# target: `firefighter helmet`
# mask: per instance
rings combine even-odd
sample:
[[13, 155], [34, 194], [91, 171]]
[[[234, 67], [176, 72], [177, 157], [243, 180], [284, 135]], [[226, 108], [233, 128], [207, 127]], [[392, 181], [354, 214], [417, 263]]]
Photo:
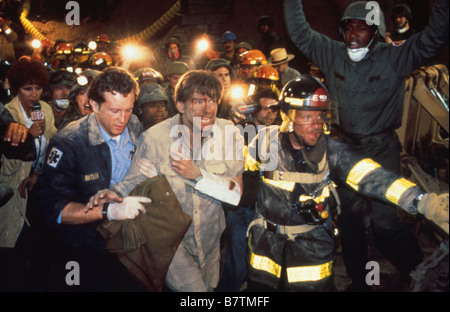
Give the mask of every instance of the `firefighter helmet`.
[[242, 62], [241, 64], [246, 65], [257, 65], [255, 66], [265, 65], [267, 62], [265, 55], [259, 50], [254, 49], [245, 52], [241, 54]]
[[73, 51], [73, 44], [65, 42], [61, 43], [59, 43], [56, 47], [56, 54], [59, 55], [68, 55], [72, 53]]
[[328, 112], [333, 110], [326, 86], [315, 77], [308, 75], [301, 75], [285, 84], [281, 92], [278, 103], [276, 104], [280, 109], [280, 111], [283, 122], [280, 128], [281, 132], [290, 132], [294, 119], [296, 110], [316, 110]]
[[144, 67], [137, 70], [133, 75], [136, 80], [140, 86], [144, 81], [147, 81], [156, 83], [160, 84], [162, 83], [164, 78], [161, 73], [152, 68], [148, 67]]
[[344, 37], [344, 30], [345, 26], [349, 20], [358, 20], [367, 21], [367, 17], [373, 16], [374, 13], [378, 15], [379, 20], [374, 22], [373, 26], [375, 26], [377, 31], [377, 35], [381, 36], [384, 40], [386, 34], [386, 30], [385, 19], [383, 11], [378, 7], [378, 10], [376, 10], [365, 1], [358, 1], [349, 5], [346, 9], [340, 21], [339, 26], [339, 32], [342, 37]]
[[100, 34], [102, 35], [98, 35], [95, 41], [98, 42], [104, 42], [108, 44], [110, 43], [110, 41], [109, 37], [105, 34]]
[[104, 52], [98, 52], [93, 55], [89, 61], [91, 69], [102, 70], [106, 68], [112, 64], [112, 59], [110, 55]]
[[265, 65], [259, 66], [256, 70], [254, 74], [254, 77], [257, 79], [265, 79], [273, 81], [277, 81], [280, 79], [278, 71], [273, 67], [267, 64]]

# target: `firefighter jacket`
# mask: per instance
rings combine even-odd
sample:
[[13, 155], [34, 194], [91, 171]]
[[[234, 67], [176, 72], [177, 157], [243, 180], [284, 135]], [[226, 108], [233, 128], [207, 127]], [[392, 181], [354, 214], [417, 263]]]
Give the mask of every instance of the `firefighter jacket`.
[[[39, 179], [39, 211], [47, 228], [53, 231], [56, 240], [75, 247], [88, 247], [103, 251], [106, 242], [96, 230], [101, 221], [78, 225], [58, 224], [57, 220], [65, 206], [71, 201], [86, 204], [91, 196], [95, 195], [98, 190], [110, 188], [112, 168], [111, 152], [101, 133], [94, 114], [91, 114], [70, 124], [56, 134], [52, 139], [48, 147], [43, 171]], [[132, 141], [136, 142], [142, 130], [139, 119], [133, 114], [127, 126]]]
[[449, 0], [436, 0], [428, 26], [421, 32], [409, 38], [402, 45], [394, 45], [382, 42], [377, 42], [362, 61], [358, 62], [351, 61], [347, 54], [347, 50], [344, 42], [335, 40], [313, 30], [308, 23], [305, 17], [301, 0], [285, 0], [285, 10], [287, 27], [293, 41], [303, 54], [318, 66], [324, 74], [326, 83], [329, 87], [330, 97], [338, 103], [338, 110], [340, 131], [348, 135], [360, 135], [365, 136], [377, 134], [398, 128], [401, 124], [403, 110], [405, 83], [404, 78], [435, 56], [448, 44], [449, 32]]
[[[248, 244], [249, 278], [277, 289], [282, 274], [286, 274], [285, 289], [297, 291], [332, 291], [333, 262], [335, 257], [335, 242], [331, 222], [332, 208], [339, 201], [335, 196], [333, 180], [337, 184], [345, 183], [364, 195], [394, 203], [406, 210], [414, 199], [422, 190], [414, 184], [385, 169], [370, 159], [363, 159], [352, 152], [348, 146], [323, 135], [316, 146], [310, 148], [304, 147], [306, 157], [298, 157], [289, 140], [289, 133], [271, 133], [263, 139], [259, 138], [260, 144], [271, 149], [267, 154], [272, 157], [258, 153], [261, 162], [256, 162], [254, 156], [256, 152], [254, 143], [258, 137], [249, 145], [249, 168], [260, 171], [262, 176], [257, 193], [257, 214], [254, 221], [250, 224], [248, 233], [249, 239]], [[272, 167], [270, 171], [264, 171], [267, 167], [263, 160], [277, 158], [276, 168]], [[308, 162], [319, 165], [315, 173], [305, 164]], [[317, 209], [313, 213], [308, 215], [308, 209]]]

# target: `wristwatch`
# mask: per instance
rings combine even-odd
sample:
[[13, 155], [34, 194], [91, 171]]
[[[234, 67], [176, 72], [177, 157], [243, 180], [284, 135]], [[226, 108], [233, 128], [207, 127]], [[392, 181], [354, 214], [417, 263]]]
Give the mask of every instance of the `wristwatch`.
[[196, 185], [198, 181], [199, 182], [202, 178], [203, 180], [203, 175], [198, 176], [196, 179], [193, 180]]
[[102, 218], [103, 220], [107, 220], [107, 214], [109, 206], [109, 203], [105, 203], [103, 206], [102, 211]]

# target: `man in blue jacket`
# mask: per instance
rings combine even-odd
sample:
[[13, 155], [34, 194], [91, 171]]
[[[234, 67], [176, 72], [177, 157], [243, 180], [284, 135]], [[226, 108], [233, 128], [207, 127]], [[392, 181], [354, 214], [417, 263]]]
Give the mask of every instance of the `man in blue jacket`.
[[[138, 201], [145, 202], [150, 199], [129, 197], [114, 205], [100, 206], [88, 210], [86, 205], [90, 197], [99, 190], [121, 181], [128, 171], [135, 148], [135, 143], [142, 130], [139, 120], [132, 113], [135, 99], [140, 89], [133, 78], [126, 70], [118, 68], [109, 68], [95, 78], [89, 91], [89, 100], [94, 113], [70, 124], [53, 137], [48, 147], [44, 169], [39, 181], [41, 185], [39, 209], [47, 228], [51, 230], [51, 241], [55, 243], [51, 269], [58, 273], [49, 278], [51, 284], [47, 290], [92, 291], [114, 291], [141, 290], [124, 269], [113, 254], [105, 252], [105, 242], [96, 229], [103, 220], [121, 220], [135, 217], [143, 207]], [[75, 276], [69, 283], [65, 275], [69, 273], [66, 267], [69, 261], [76, 261], [80, 268], [79, 285]]]
[[[302, 0], [285, 0], [285, 14], [288, 30], [293, 41], [300, 50], [323, 71], [332, 98], [338, 102], [339, 127], [341, 140], [349, 144], [356, 152], [365, 157], [372, 158], [386, 168], [400, 174], [400, 157], [401, 145], [395, 131], [401, 125], [404, 99], [405, 77], [415, 69], [423, 65], [442, 50], [448, 44], [449, 30], [449, 0], [436, 0], [429, 24], [422, 32], [416, 34], [400, 45], [392, 45], [379, 41], [384, 38], [386, 29], [383, 14], [379, 8], [368, 5], [365, 1], [354, 2], [347, 8], [339, 25], [340, 33], [344, 41], [336, 41], [313, 30], [307, 22], [303, 11]], [[353, 282], [354, 289], [365, 289], [365, 266], [368, 261], [366, 236], [363, 224], [367, 207], [367, 199], [348, 189], [341, 188], [339, 194], [342, 202], [341, 231], [346, 265]], [[422, 257], [419, 246], [397, 215], [394, 208], [375, 200], [371, 201], [375, 237], [379, 247], [389, 258], [394, 259], [398, 269], [405, 275], [421, 261]]]

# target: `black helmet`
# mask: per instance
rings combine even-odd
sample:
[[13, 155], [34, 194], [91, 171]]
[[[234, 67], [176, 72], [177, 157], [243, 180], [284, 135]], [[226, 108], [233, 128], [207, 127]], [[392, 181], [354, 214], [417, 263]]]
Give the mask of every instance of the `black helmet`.
[[398, 4], [393, 7], [391, 16], [391, 20], [394, 21], [396, 16], [399, 15], [406, 17], [409, 21], [410, 21], [412, 17], [412, 13], [410, 7], [405, 4]]
[[75, 74], [66, 70], [58, 70], [50, 73], [49, 88], [53, 88], [66, 85], [72, 87], [76, 82], [76, 78]]
[[280, 128], [281, 132], [289, 132], [295, 115], [295, 110], [317, 110], [327, 112], [332, 110], [331, 102], [328, 97], [328, 91], [325, 85], [316, 78], [309, 75], [301, 75], [285, 84], [281, 92], [278, 103], [275, 106], [280, 108], [282, 118], [283, 122]]

